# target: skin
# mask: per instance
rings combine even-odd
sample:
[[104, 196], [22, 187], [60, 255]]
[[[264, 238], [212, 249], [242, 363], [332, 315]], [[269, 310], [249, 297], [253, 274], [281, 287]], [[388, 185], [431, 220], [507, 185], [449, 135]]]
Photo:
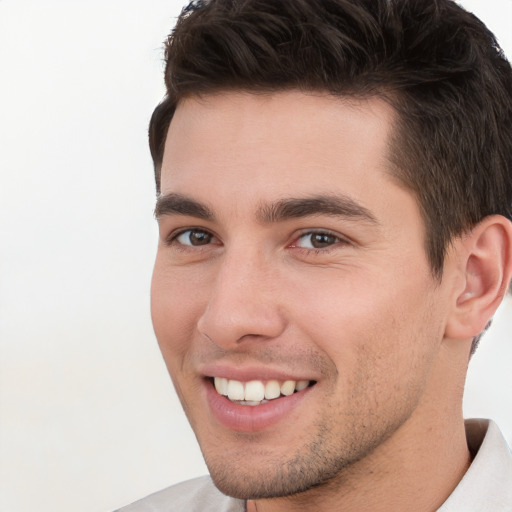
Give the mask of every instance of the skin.
[[[247, 510], [270, 511], [303, 510], [385, 511], [436, 510], [450, 494], [469, 465], [461, 408], [463, 387], [471, 340], [470, 335], [450, 336], [458, 300], [466, 286], [467, 240], [455, 241], [448, 252], [442, 282], [433, 277], [425, 253], [425, 231], [415, 197], [391, 176], [388, 143], [395, 112], [378, 98], [355, 101], [291, 91], [264, 95], [232, 92], [186, 99], [179, 105], [169, 129], [162, 170], [160, 209], [157, 205], [160, 236], [152, 286], [152, 315], [156, 336], [178, 394], [201, 447], [214, 482], [226, 494], [250, 500]], [[206, 396], [204, 368], [213, 364], [239, 368], [264, 368], [317, 381], [302, 399], [278, 424], [252, 432], [238, 432], [220, 423], [211, 413]], [[269, 205], [290, 198], [320, 197], [336, 197], [365, 215], [310, 212], [300, 217], [264, 218]], [[209, 216], [190, 208], [177, 212], [161, 198], [178, 194], [208, 209]], [[204, 242], [191, 246], [190, 230]], [[312, 232], [329, 234], [327, 238], [312, 237]]]

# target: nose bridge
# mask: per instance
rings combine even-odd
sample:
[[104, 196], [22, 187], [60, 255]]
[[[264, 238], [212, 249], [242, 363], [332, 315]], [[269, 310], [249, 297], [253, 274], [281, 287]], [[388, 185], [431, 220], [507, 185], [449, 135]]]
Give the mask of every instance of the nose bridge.
[[227, 348], [238, 344], [242, 339], [257, 338], [272, 338], [278, 336], [284, 328], [284, 319], [280, 310], [272, 269], [262, 252], [256, 249], [248, 250], [246, 246], [244, 250], [226, 251], [219, 263], [219, 268], [212, 287], [206, 307], [198, 322], [198, 328], [201, 333], [218, 345]]

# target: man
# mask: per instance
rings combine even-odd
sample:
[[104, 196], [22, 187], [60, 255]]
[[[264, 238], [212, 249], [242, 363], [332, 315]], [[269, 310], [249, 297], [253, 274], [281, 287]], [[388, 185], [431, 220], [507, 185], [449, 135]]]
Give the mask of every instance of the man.
[[462, 394], [469, 357], [506, 292], [512, 273], [512, 71], [493, 37], [479, 20], [449, 0], [212, 0], [188, 5], [166, 45], [166, 97], [153, 114], [149, 132], [158, 192], [156, 208], [160, 237], [152, 287], [152, 315], [156, 335], [173, 382], [202, 450], [211, 476], [166, 489], [122, 510], [127, 511], [435, 511], [512, 511], [512, 456], [495, 423], [462, 420]]

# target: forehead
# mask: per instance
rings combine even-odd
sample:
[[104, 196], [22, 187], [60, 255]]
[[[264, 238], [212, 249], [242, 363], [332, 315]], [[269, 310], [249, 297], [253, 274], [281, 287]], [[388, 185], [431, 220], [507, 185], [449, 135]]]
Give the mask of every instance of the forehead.
[[342, 99], [325, 94], [306, 94], [295, 90], [270, 94], [257, 94], [234, 92], [187, 98], [179, 104], [168, 131], [162, 168], [162, 194], [175, 193], [198, 195], [198, 199], [212, 201], [219, 199], [223, 204], [254, 203], [289, 196], [299, 197], [303, 195], [343, 193], [352, 197], [360, 203], [373, 202], [369, 190], [381, 195], [382, 187], [396, 186], [390, 177], [388, 155], [388, 143], [395, 115], [394, 110], [385, 102], [377, 98], [360, 100]]

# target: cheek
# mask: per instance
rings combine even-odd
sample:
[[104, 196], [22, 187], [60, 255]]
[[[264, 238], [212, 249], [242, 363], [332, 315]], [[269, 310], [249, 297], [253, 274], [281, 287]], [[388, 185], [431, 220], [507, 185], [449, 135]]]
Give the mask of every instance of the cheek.
[[151, 287], [151, 313], [155, 334], [166, 363], [169, 368], [183, 359], [188, 351], [195, 332], [196, 326], [201, 310], [201, 301], [200, 292], [194, 284], [174, 270], [170, 271], [157, 258], [155, 265]]
[[[332, 430], [343, 436], [343, 429], [372, 437], [374, 430], [393, 428], [413, 413], [426, 391], [437, 352], [437, 339], [442, 337], [442, 332], [435, 324], [430, 307], [424, 307], [428, 302], [418, 289], [418, 296], [410, 296], [405, 301], [402, 293], [387, 291], [385, 295], [374, 292], [373, 287], [359, 287], [357, 291], [349, 287], [351, 294], [345, 295], [347, 289], [339, 284], [330, 290], [326, 281], [323, 293], [307, 294], [305, 290], [297, 290], [297, 296], [302, 297], [299, 315], [302, 330], [333, 363], [336, 373], [335, 380], [328, 390], [327, 407], [324, 421], [332, 425]], [[337, 294], [338, 300], [334, 301], [326, 297]]]
[[376, 275], [367, 274], [360, 280], [355, 272], [351, 275], [325, 275], [315, 281], [315, 286], [294, 285], [296, 308], [295, 318], [301, 329], [336, 365], [340, 379], [344, 384], [353, 386], [360, 377], [389, 382], [389, 386], [398, 386], [400, 379], [434, 355], [438, 343], [442, 338], [442, 315], [432, 304], [432, 290], [426, 285], [430, 282], [419, 277], [396, 280], [380, 278]]

